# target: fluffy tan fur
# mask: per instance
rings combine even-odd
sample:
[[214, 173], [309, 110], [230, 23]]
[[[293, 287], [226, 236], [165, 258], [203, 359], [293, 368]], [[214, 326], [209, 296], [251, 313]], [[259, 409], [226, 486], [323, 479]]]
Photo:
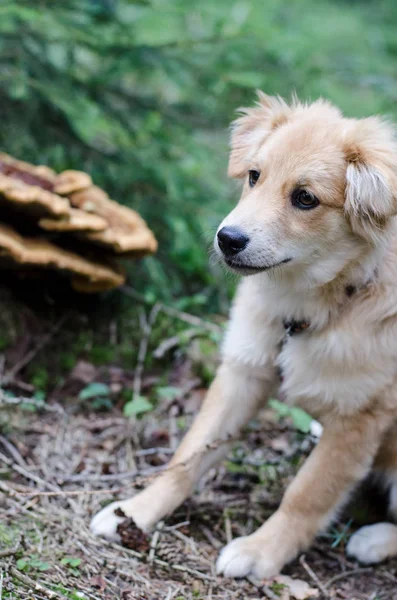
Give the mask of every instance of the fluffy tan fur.
[[[257, 106], [243, 110], [232, 128], [229, 174], [244, 181], [241, 200], [219, 227], [239, 227], [249, 238], [249, 243], [231, 266], [239, 272], [256, 269], [255, 274], [240, 281], [223, 346], [223, 361], [198, 416], [166, 470], [148, 488], [133, 498], [112, 504], [95, 517], [91, 526], [95, 533], [113, 537], [120, 519], [114, 512], [118, 506], [143, 529], [149, 529], [178, 506], [190, 494], [201, 475], [225, 455], [232, 439], [272, 393], [279, 393], [288, 403], [302, 406], [323, 424], [324, 432], [319, 443], [286, 492], [278, 511], [252, 535], [234, 540], [221, 552], [217, 569], [229, 577], [252, 574], [257, 577], [272, 576], [311, 543], [315, 535], [328, 525], [353, 488], [373, 469], [384, 474], [391, 487], [391, 509], [397, 517], [397, 229], [397, 147], [392, 125], [377, 117], [360, 120], [342, 118], [340, 111], [322, 99], [307, 106], [295, 100], [290, 104], [260, 93]], [[375, 562], [397, 552], [397, 526], [385, 523], [362, 529], [349, 542], [348, 551], [363, 562]], [[290, 199], [294, 189], [303, 188], [318, 198], [320, 204], [311, 210], [299, 210]], [[283, 320], [310, 320], [310, 328], [284, 342]], [[254, 169], [261, 174], [254, 188], [248, 184], [248, 171]], [[281, 387], [277, 373], [280, 367], [284, 375]], [[345, 293], [354, 286], [355, 294]]]

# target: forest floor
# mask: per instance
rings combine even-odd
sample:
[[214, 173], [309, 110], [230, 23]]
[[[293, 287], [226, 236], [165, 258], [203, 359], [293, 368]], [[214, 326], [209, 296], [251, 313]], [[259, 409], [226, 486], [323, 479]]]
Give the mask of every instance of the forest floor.
[[[121, 405], [96, 406], [84, 399], [81, 390], [94, 390], [93, 383], [108, 387], [96, 390], [105, 405], [102, 389], [117, 390], [137, 386], [137, 371], [114, 366], [98, 367], [80, 358], [71, 371], [44, 401], [37, 393], [32, 401], [31, 384], [22, 378], [27, 366], [26, 356], [35, 359], [35, 351], [25, 347], [23, 356], [11, 362], [12, 353], [6, 354], [5, 382], [16, 363], [25, 367], [7, 380], [14, 394], [0, 394], [0, 600], [78, 599], [104, 600], [279, 599], [397, 600], [397, 559], [376, 567], [364, 567], [346, 558], [344, 550], [350, 535], [363, 522], [371, 522], [382, 509], [382, 499], [375, 498], [370, 510], [367, 502], [353, 503], [327, 533], [318, 538], [311, 549], [285, 569], [283, 577], [267, 581], [231, 580], [216, 575], [214, 565], [219, 550], [232, 538], [250, 533], [277, 508], [285, 488], [316, 442], [310, 435], [298, 432], [289, 418], [283, 418], [268, 407], [251, 423], [226, 460], [204, 478], [194, 496], [149, 536], [129, 527], [123, 528], [123, 546], [93, 537], [89, 529], [90, 518], [109, 501], [131, 495], [146, 485], [167, 462], [198, 409], [205, 393], [206, 384], [192, 368], [192, 361], [183, 354], [174, 362], [168, 387], [163, 387], [162, 400], [141, 418], [124, 416]], [[139, 389], [147, 395], [156, 382], [156, 376], [140, 359]]]

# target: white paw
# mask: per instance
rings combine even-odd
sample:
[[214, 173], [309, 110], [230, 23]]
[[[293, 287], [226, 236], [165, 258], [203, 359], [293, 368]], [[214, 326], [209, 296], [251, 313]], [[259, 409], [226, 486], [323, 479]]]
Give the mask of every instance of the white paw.
[[244, 577], [250, 575], [257, 579], [261, 579], [277, 575], [283, 565], [279, 565], [271, 556], [267, 554], [260, 541], [249, 536], [238, 538], [229, 543], [221, 552], [216, 565], [218, 575], [222, 574], [227, 577]]
[[[120, 540], [117, 530], [118, 525], [126, 518], [132, 518], [139, 529], [146, 531], [151, 530], [159, 519], [155, 508], [162, 507], [164, 496], [160, 494], [153, 496], [148, 487], [147, 489], [131, 498], [125, 500], [113, 502], [100, 511], [91, 521], [91, 531], [96, 535], [101, 536], [114, 541]], [[121, 509], [124, 516], [120, 516], [114, 513], [117, 509]]]
[[120, 537], [117, 532], [117, 527], [124, 519], [124, 517], [116, 515], [115, 512], [119, 507], [122, 510], [123, 501], [117, 501], [108, 505], [95, 515], [91, 522], [90, 526], [91, 530], [94, 535], [104, 537], [109, 540], [114, 541], [120, 541]]
[[357, 531], [350, 539], [346, 549], [347, 554], [355, 558], [360, 562], [364, 564], [371, 564], [380, 562], [389, 557], [397, 554], [397, 526], [390, 523], [380, 523], [373, 525], [364, 527]]
[[323, 430], [323, 426], [317, 421], [313, 419], [311, 422], [310, 427], [310, 432], [312, 436], [318, 439], [322, 436]]

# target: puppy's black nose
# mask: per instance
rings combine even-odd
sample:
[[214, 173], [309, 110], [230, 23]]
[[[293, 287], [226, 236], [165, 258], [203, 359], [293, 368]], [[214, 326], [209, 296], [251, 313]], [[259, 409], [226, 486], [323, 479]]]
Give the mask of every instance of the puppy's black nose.
[[229, 227], [225, 226], [219, 231], [217, 235], [219, 247], [226, 256], [231, 256], [235, 255], [244, 249], [247, 245], [249, 241], [248, 237], [236, 227]]

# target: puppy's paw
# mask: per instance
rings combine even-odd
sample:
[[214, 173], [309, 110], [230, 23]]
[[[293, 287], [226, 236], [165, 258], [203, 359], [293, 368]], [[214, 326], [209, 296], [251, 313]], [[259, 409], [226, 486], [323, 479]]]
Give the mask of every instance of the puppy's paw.
[[122, 510], [123, 501], [117, 501], [108, 505], [95, 515], [91, 522], [90, 527], [91, 530], [94, 535], [103, 537], [112, 541], [120, 541], [120, 537], [117, 532], [118, 525], [123, 521], [125, 517], [115, 514], [118, 509]]
[[366, 526], [357, 531], [350, 539], [346, 549], [347, 554], [364, 564], [372, 564], [381, 562], [387, 558], [397, 554], [397, 526], [390, 523], [380, 523], [374, 525]]
[[148, 490], [146, 490], [127, 500], [121, 500], [117, 502], [113, 502], [101, 510], [91, 521], [91, 530], [94, 535], [101, 536], [113, 541], [120, 541], [120, 537], [117, 532], [118, 525], [127, 518], [131, 518], [137, 526], [143, 531], [147, 531], [155, 525], [157, 520], [155, 512], [153, 510], [155, 503], [148, 498]]
[[310, 431], [311, 435], [317, 439], [320, 439], [323, 433], [323, 427], [318, 421], [313, 419], [311, 422], [310, 427]]
[[267, 578], [278, 574], [283, 565], [278, 564], [274, 557], [261, 543], [259, 539], [256, 539], [251, 536], [237, 538], [230, 543], [221, 551], [216, 565], [218, 574], [222, 574], [227, 577], [244, 577], [250, 575], [257, 579]]

